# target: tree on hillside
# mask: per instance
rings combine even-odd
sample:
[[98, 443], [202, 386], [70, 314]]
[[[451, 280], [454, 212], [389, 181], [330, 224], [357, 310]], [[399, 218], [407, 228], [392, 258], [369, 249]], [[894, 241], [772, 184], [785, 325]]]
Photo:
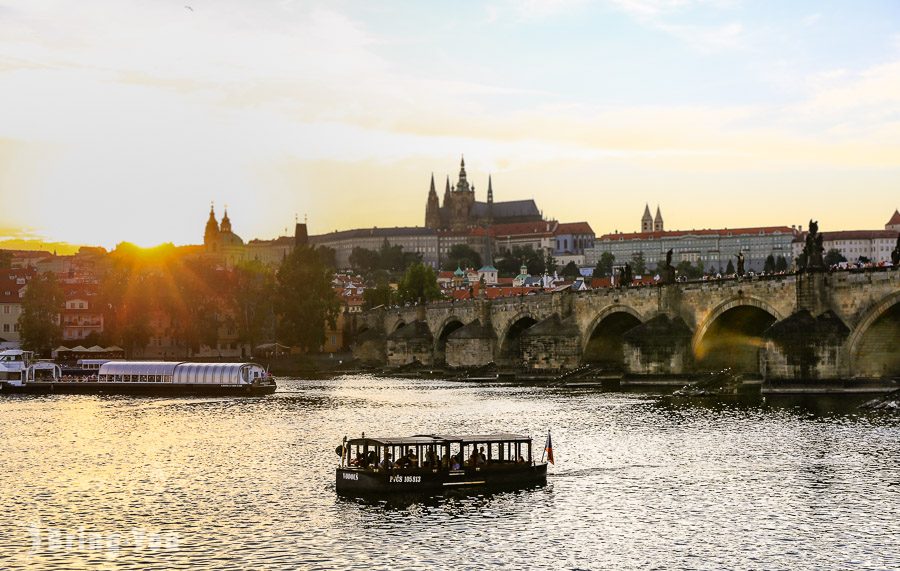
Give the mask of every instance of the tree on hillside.
[[364, 290], [363, 295], [364, 305], [364, 309], [368, 310], [380, 306], [388, 306], [392, 304], [394, 296], [394, 291], [388, 284], [382, 284], [375, 287], [370, 287]]
[[725, 272], [728, 275], [732, 275], [736, 273], [735, 267], [733, 261], [729, 259], [726, 267]]
[[643, 275], [646, 271], [646, 264], [643, 252], [641, 251], [632, 255], [632, 263], [631, 263], [633, 275]]
[[569, 279], [575, 279], [581, 276], [580, 271], [578, 267], [573, 261], [569, 261], [565, 266], [562, 271], [562, 276]]
[[64, 294], [53, 273], [45, 273], [30, 280], [26, 287], [22, 303], [22, 312], [18, 319], [21, 342], [22, 347], [26, 350], [33, 351], [41, 356], [49, 358], [53, 349], [59, 342], [62, 336], [62, 330], [59, 320], [59, 314], [64, 304]]
[[776, 264], [775, 258], [773, 254], [769, 254], [764, 262], [764, 266], [763, 270], [766, 274], [775, 272]]
[[276, 277], [274, 302], [277, 319], [277, 329], [278, 339], [285, 344], [298, 346], [309, 351], [317, 350], [324, 342], [326, 322], [334, 326], [339, 310], [339, 302], [331, 286], [332, 272], [322, 261], [321, 257], [308, 246], [301, 246], [294, 249], [290, 255], [282, 262]]
[[415, 303], [421, 301], [426, 302], [441, 298], [441, 292], [437, 282], [437, 277], [434, 271], [431, 267], [421, 263], [410, 265], [406, 272], [398, 287], [398, 295], [399, 301]]
[[778, 272], [784, 272], [788, 270], [788, 264], [786, 259], [783, 255], [779, 255], [776, 260], [775, 270]]
[[[272, 299], [275, 288], [275, 280], [273, 272], [261, 262], [255, 260], [238, 264], [232, 271], [232, 297], [235, 307], [235, 319], [239, 340], [253, 348], [261, 341], [270, 339], [274, 331], [274, 310]], [[320, 248], [316, 250], [321, 256], [322, 252]], [[323, 258], [323, 263], [327, 266], [327, 261]]]
[[826, 267], [829, 267], [837, 264], [848, 261], [838, 249], [832, 248], [827, 251], [824, 257], [824, 260]]
[[610, 276], [612, 273], [615, 257], [611, 252], [603, 252], [599, 258], [594, 277], [601, 277]]
[[335, 249], [324, 245], [320, 245], [316, 247], [316, 251], [320, 256], [324, 264], [333, 270], [337, 268], [336, 259], [336, 253]]
[[688, 279], [697, 279], [703, 275], [703, 268], [694, 265], [688, 260], [683, 260], [675, 266], [679, 276], [684, 276]]
[[482, 260], [480, 254], [471, 247], [465, 244], [455, 244], [450, 249], [442, 268], [447, 271], [453, 271], [458, 267], [463, 269], [468, 268], [479, 269], [482, 265]]
[[542, 253], [535, 251], [531, 245], [523, 247], [521, 246], [514, 246], [511, 251], [505, 252], [496, 260], [495, 264], [500, 275], [506, 277], [513, 277], [519, 274], [521, 265], [526, 265], [529, 275], [538, 275], [543, 274], [546, 268], [546, 260]]
[[548, 251], [545, 257], [544, 262], [544, 270], [547, 274], [552, 275], [556, 272], [557, 268], [557, 264], [555, 259], [552, 255], [552, 253]]
[[380, 262], [380, 257], [378, 252], [360, 247], [354, 247], [351, 252], [349, 258], [349, 262], [353, 270], [362, 274], [367, 274], [379, 268]]

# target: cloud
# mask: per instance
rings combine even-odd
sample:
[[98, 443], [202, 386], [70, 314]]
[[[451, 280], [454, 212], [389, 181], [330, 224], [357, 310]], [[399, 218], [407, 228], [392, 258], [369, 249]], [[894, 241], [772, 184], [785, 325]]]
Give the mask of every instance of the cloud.
[[681, 16], [699, 11], [718, 12], [735, 7], [736, 3], [728, 0], [607, 0], [611, 5], [628, 14], [644, 26], [663, 32], [701, 51], [713, 51], [725, 49], [741, 49], [746, 46], [744, 25], [739, 22], [727, 22], [716, 24], [700, 24], [679, 22]]

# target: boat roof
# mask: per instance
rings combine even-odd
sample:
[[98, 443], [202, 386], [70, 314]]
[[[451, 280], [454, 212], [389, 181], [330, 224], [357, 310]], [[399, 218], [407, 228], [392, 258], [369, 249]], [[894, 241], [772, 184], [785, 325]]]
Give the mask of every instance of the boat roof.
[[355, 445], [372, 444], [385, 446], [400, 445], [419, 445], [453, 443], [482, 443], [505, 442], [526, 442], [532, 440], [530, 436], [510, 433], [497, 433], [493, 434], [463, 435], [417, 435], [406, 437], [375, 437], [357, 438], [348, 440], [348, 445]]
[[152, 361], [109, 361], [101, 363], [99, 374], [166, 375], [174, 375], [176, 368], [182, 373], [188, 375], [194, 373], [212, 370], [219, 375], [228, 372], [238, 371], [245, 366], [263, 368], [259, 365], [251, 362], [237, 363], [206, 363], [184, 362]]

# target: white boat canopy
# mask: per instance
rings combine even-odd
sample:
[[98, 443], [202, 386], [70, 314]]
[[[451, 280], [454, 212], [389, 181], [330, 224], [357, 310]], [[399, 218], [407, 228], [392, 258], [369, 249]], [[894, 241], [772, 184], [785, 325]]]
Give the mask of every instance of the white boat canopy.
[[112, 361], [101, 364], [98, 375], [150, 375], [173, 376], [177, 366], [181, 364], [180, 362], [146, 361]]
[[249, 384], [259, 379], [264, 379], [267, 374], [264, 368], [255, 363], [205, 363], [146, 361], [109, 361], [100, 365], [98, 375], [101, 381], [110, 380], [129, 382], [171, 382], [177, 384], [214, 384], [223, 385]]
[[261, 366], [251, 363], [181, 363], [175, 370], [174, 382], [184, 384], [234, 384], [249, 383], [258, 378], [263, 378], [266, 372]]

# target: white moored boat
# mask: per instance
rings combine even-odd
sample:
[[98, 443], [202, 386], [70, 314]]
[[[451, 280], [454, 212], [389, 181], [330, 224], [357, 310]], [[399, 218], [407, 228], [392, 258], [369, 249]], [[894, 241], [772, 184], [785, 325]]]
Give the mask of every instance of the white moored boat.
[[0, 381], [0, 392], [48, 393], [160, 394], [220, 395], [224, 394], [247, 395], [263, 395], [275, 392], [276, 382], [264, 368], [254, 363], [205, 363], [150, 361], [110, 361], [100, 364], [94, 375], [63, 376], [59, 367], [54, 364], [40, 361], [26, 365], [18, 378]]

